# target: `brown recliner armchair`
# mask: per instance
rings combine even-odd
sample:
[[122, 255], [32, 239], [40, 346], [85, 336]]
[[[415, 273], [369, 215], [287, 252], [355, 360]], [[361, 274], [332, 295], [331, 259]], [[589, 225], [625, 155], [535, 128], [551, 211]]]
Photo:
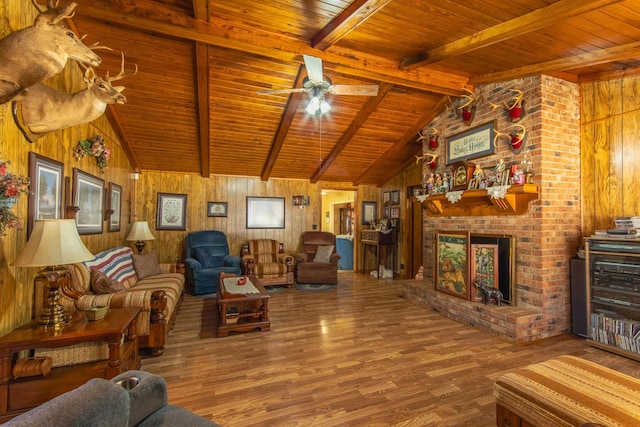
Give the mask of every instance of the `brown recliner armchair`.
[[313, 284], [338, 284], [338, 261], [341, 257], [336, 252], [336, 238], [334, 234], [329, 232], [313, 231], [307, 231], [302, 234], [301, 241], [301, 253], [296, 254], [296, 279], [297, 283]]
[[263, 286], [284, 285], [291, 287], [294, 282], [294, 277], [293, 268], [294, 260], [293, 256], [285, 253], [283, 245], [276, 240], [266, 239], [259, 239], [255, 240], [250, 240], [247, 244], [243, 245], [241, 257], [243, 273], [247, 275], [255, 275]]

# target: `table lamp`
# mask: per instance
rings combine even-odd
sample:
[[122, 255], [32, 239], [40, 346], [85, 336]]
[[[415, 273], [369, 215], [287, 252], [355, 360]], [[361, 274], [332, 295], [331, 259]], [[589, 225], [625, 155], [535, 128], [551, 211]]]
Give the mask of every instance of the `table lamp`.
[[55, 220], [36, 220], [30, 238], [22, 251], [10, 265], [18, 267], [45, 267], [37, 273], [48, 285], [48, 295], [40, 314], [39, 322], [50, 327], [68, 323], [69, 319], [60, 300], [59, 287], [67, 277], [67, 270], [63, 265], [92, 260], [96, 257], [86, 248], [77, 231], [75, 219], [59, 219]]
[[137, 221], [132, 223], [131, 229], [129, 234], [125, 240], [130, 241], [136, 241], [135, 245], [138, 251], [138, 254], [141, 254], [145, 246], [145, 241], [150, 240], [155, 240], [155, 238], [150, 231], [147, 221]]

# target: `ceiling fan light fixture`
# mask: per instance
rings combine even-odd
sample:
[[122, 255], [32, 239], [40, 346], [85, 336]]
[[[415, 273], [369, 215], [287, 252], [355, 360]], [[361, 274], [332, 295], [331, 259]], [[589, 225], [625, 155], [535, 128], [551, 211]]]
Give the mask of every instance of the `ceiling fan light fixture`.
[[305, 110], [308, 114], [315, 114], [315, 113], [320, 107], [320, 101], [318, 97], [314, 96], [309, 103]]
[[320, 104], [320, 110], [323, 115], [331, 110], [331, 106], [324, 100], [322, 100]]

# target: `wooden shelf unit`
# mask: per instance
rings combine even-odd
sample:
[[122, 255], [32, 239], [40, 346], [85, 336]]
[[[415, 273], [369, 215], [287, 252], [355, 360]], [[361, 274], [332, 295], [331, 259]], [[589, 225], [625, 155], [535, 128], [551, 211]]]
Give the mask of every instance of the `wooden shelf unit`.
[[495, 199], [490, 196], [486, 189], [468, 190], [464, 190], [459, 201], [452, 203], [447, 199], [445, 194], [436, 194], [430, 195], [425, 199], [424, 204], [426, 208], [427, 215], [432, 216], [479, 216], [502, 215], [521, 215], [527, 212], [529, 203], [530, 202], [539, 198], [539, 189], [538, 185], [532, 184], [522, 184], [518, 185], [512, 185], [507, 191], [504, 198]]

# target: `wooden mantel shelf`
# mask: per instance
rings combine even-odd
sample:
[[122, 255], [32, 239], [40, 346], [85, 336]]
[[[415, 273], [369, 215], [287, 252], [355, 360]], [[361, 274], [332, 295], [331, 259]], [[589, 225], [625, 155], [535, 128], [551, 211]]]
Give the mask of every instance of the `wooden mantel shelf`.
[[465, 190], [462, 194], [461, 199], [455, 203], [451, 203], [444, 194], [429, 195], [424, 201], [425, 208], [428, 216], [479, 216], [502, 215], [521, 215], [527, 212], [529, 203], [530, 202], [539, 198], [539, 189], [538, 185], [532, 184], [521, 184], [519, 185], [512, 185], [507, 191], [504, 198], [495, 199], [490, 196], [485, 189], [471, 190]]

